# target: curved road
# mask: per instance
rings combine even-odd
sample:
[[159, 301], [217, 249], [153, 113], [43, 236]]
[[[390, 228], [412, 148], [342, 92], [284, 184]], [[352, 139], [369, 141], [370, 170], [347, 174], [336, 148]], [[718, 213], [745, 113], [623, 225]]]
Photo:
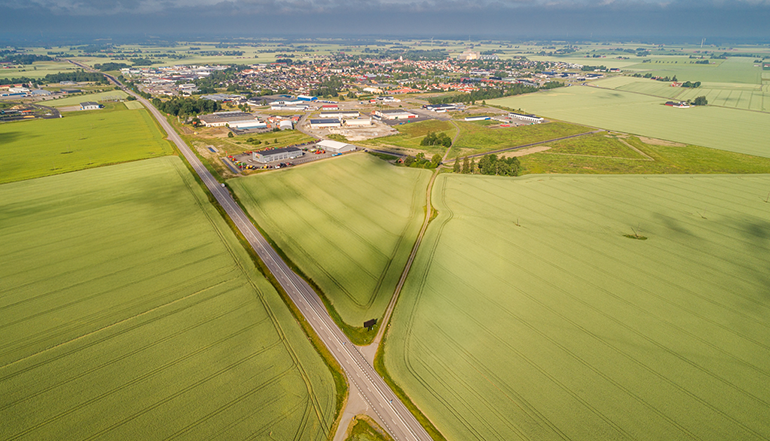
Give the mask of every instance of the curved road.
[[164, 117], [150, 102], [127, 89], [112, 76], [106, 76], [136, 98], [149, 110], [166, 132], [169, 140], [173, 141], [187, 160], [282, 287], [345, 371], [349, 382], [359, 391], [378, 418], [380, 423], [391, 435], [396, 440], [410, 440], [427, 441], [432, 440], [426, 431], [376, 372], [373, 367], [335, 324], [318, 296], [308, 284], [291, 270], [253, 225], [240, 207], [235, 202], [227, 189], [214, 178]]

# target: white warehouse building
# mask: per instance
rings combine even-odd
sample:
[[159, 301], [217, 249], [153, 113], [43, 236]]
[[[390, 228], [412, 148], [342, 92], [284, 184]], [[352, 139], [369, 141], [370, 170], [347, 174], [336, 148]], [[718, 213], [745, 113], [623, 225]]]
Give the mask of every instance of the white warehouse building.
[[335, 153], [342, 153], [356, 150], [356, 146], [349, 144], [341, 142], [330, 140], [323, 140], [316, 143], [316, 146], [322, 148], [328, 152]]

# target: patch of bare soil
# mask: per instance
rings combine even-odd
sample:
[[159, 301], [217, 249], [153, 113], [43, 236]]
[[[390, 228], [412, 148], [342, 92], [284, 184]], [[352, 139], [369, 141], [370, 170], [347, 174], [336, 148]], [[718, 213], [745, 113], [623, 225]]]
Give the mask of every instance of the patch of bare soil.
[[642, 142], [646, 144], [663, 146], [674, 147], [686, 147], [686, 144], [663, 140], [643, 137], [638, 137]]

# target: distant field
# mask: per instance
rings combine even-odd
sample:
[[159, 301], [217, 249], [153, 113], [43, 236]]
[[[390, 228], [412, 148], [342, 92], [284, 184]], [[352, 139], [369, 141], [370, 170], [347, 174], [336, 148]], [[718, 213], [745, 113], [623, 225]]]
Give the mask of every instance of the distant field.
[[21, 68], [7, 68], [0, 69], [0, 78], [17, 78], [21, 77], [34, 78], [42, 78], [49, 74], [72, 71], [77, 70], [76, 66], [66, 62], [36, 62], [31, 65], [26, 65]]
[[713, 64], [706, 65], [690, 63], [698, 60], [677, 57], [675, 60], [659, 59], [653, 59], [648, 63], [641, 63], [628, 66], [623, 69], [626, 70], [644, 72], [649, 72], [657, 76], [676, 76], [679, 81], [721, 82], [727, 83], [761, 84], [761, 68], [754, 67], [753, 58], [739, 57], [730, 58], [726, 60], [710, 60]]
[[649, 79], [626, 77], [614, 77], [594, 82], [595, 86], [619, 90], [640, 93], [684, 101], [693, 100], [699, 96], [706, 96], [709, 104], [746, 110], [765, 111], [770, 111], [770, 95], [760, 85], [733, 83], [705, 83], [702, 87], [694, 88], [671, 87], [671, 82], [661, 82]]
[[770, 173], [770, 158], [760, 157], [695, 146], [662, 142], [651, 140], [646, 143], [637, 137], [613, 136], [602, 134], [595, 134], [548, 144], [549, 150], [524, 156], [520, 160], [525, 174], [559, 173], [566, 174], [616, 174], [621, 173], [644, 174], [697, 174], [730, 173], [734, 174], [761, 173]]
[[98, 102], [106, 100], [112, 101], [125, 99], [128, 95], [121, 90], [112, 90], [108, 91], [90, 94], [86, 94], [46, 101], [42, 104], [53, 107], [62, 107], [75, 105], [79, 105], [80, 103], [89, 101]]
[[[639, 176], [494, 178], [443, 174], [437, 179], [433, 200], [440, 215], [430, 226], [393, 317], [385, 348], [385, 363], [392, 377], [449, 440], [595, 440], [644, 439], [758, 440], [770, 438], [770, 336], [767, 269], [770, 265], [770, 246], [767, 195], [770, 188], [769, 176]], [[635, 232], [648, 240], [629, 239]]]
[[121, 110], [103, 109], [98, 111], [67, 112], [63, 118], [45, 120], [41, 119], [0, 124], [0, 143], [3, 149], [0, 155], [0, 183], [8, 182], [62, 173], [116, 163], [167, 155], [173, 152], [171, 145], [164, 137], [147, 110]]
[[425, 170], [395, 167], [370, 155], [356, 154], [277, 172], [261, 174], [253, 177], [233, 179], [228, 182], [255, 220], [293, 261], [322, 289], [344, 321], [351, 326], [361, 327], [364, 320], [380, 317], [390, 299], [423, 219], [426, 186], [431, 173]]
[[256, 272], [251, 260], [178, 157], [166, 157], [15, 183], [0, 186], [0, 280], [0, 422], [0, 439], [237, 439], [256, 438], [326, 440], [335, 414], [335, 388], [331, 374], [270, 284]]
[[397, 135], [384, 137], [363, 141], [357, 141], [356, 144], [369, 146], [390, 148], [397, 151], [402, 149], [424, 150], [428, 158], [435, 154], [445, 155], [446, 148], [442, 146], [421, 146], [420, 143], [429, 132], [440, 133], [444, 133], [451, 138], [455, 137], [456, 129], [449, 121], [435, 120], [428, 120], [414, 123], [409, 123], [393, 126], [401, 133]]
[[470, 122], [457, 122], [461, 129], [461, 134], [450, 151], [449, 158], [455, 158], [467, 155], [483, 153], [488, 151], [538, 142], [592, 131], [593, 129], [587, 127], [558, 122], [512, 127], [491, 128]]
[[576, 86], [531, 94], [492, 100], [491, 104], [524, 109], [544, 116], [612, 130], [759, 156], [770, 157], [770, 147], [762, 135], [762, 128], [770, 125], [770, 115], [761, 113], [707, 106], [701, 108], [677, 109], [664, 106], [666, 99], [615, 90], [607, 90], [586, 86]]

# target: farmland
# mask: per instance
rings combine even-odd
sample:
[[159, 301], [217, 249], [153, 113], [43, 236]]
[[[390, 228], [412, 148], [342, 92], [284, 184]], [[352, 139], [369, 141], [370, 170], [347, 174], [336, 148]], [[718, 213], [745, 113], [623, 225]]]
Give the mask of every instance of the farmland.
[[42, 78], [49, 74], [73, 71], [77, 69], [73, 64], [65, 62], [46, 61], [42, 62], [35, 62], [30, 65], [26, 65], [21, 67], [7, 68], [0, 69], [0, 78], [18, 78], [23, 77], [36, 79], [37, 78]]
[[173, 153], [171, 145], [167, 142], [147, 110], [126, 110], [122, 103], [116, 103], [111, 108], [96, 111], [68, 112], [60, 119], [41, 119], [0, 124], [0, 141], [3, 146], [3, 159], [0, 163], [0, 183], [9, 182], [68, 172], [110, 164], [166, 155]]
[[389, 301], [422, 222], [426, 187], [431, 173], [425, 170], [394, 167], [369, 155], [355, 154], [274, 173], [266, 173], [246, 178], [233, 179], [228, 182], [256, 222], [282, 250], [323, 292], [343, 321], [351, 326], [360, 327], [364, 320], [380, 317]]
[[551, 148], [549, 150], [524, 156], [520, 160], [525, 173], [563, 173], [616, 174], [620, 173], [643, 174], [748, 173], [770, 173], [770, 158], [760, 157], [695, 146], [632, 137], [621, 134], [608, 134], [600, 133], [543, 145]]
[[0, 330], [0, 439], [227, 439], [260, 438], [325, 440], [335, 415], [335, 387], [331, 374], [270, 284], [254, 270], [252, 261], [180, 160], [174, 156], [1, 185], [0, 190], [0, 254], [4, 263], [0, 269]]
[[431, 224], [394, 314], [384, 353], [389, 373], [448, 439], [703, 439], [742, 440], [770, 438], [770, 369], [770, 338], [767, 270], [770, 252], [767, 194], [770, 189], [769, 176], [578, 176], [507, 178], [441, 175], [436, 184], [433, 199], [440, 216]]
[[770, 157], [770, 148], [762, 136], [758, 136], [760, 128], [770, 125], [770, 114], [710, 106], [686, 109], [671, 108], [663, 105], [666, 99], [618, 90], [609, 90], [592, 87], [571, 87], [494, 100], [489, 103], [513, 108], [519, 108], [549, 117], [602, 128], [667, 140], [759, 156]]
[[87, 101], [99, 102], [105, 100], [113, 101], [125, 99], [128, 95], [121, 90], [110, 90], [107, 91], [89, 94], [79, 95], [47, 101], [45, 104], [52, 107], [60, 107], [75, 106]]
[[456, 130], [450, 122], [438, 120], [428, 120], [415, 123], [410, 123], [394, 126], [400, 133], [396, 135], [363, 141], [358, 141], [357, 144], [375, 147], [382, 147], [409, 154], [413, 154], [417, 151], [424, 151], [429, 159], [434, 154], [444, 155], [446, 148], [442, 146], [421, 146], [420, 143], [429, 132], [440, 133], [444, 133], [451, 138], [455, 136]]
[[493, 150], [522, 145], [589, 132], [594, 129], [572, 124], [558, 122], [542, 124], [528, 125], [518, 127], [498, 128], [492, 128], [470, 122], [457, 122], [462, 132], [451, 149], [449, 157], [454, 158], [462, 156], [482, 153]]

